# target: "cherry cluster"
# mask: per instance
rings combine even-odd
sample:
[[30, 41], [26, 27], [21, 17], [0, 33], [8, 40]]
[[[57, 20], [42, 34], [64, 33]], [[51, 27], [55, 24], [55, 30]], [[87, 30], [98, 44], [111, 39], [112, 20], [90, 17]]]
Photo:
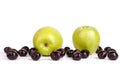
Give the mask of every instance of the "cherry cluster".
[[[57, 50], [52, 52], [50, 55], [51, 59], [55, 61], [59, 60], [59, 59], [64, 57], [66, 55], [68, 57], [73, 59], [74, 60], [78, 60], [76, 61], [87, 58], [88, 57], [89, 57], [90, 52], [87, 50], [81, 50], [81, 51], [77, 49], [75, 50], [68, 48], [70, 47], [64, 47], [66, 48], [61, 48]], [[40, 59], [41, 55], [36, 48], [30, 48], [30, 50], [28, 46], [25, 46], [23, 47], [19, 50], [17, 50], [13, 48], [9, 47], [5, 47], [4, 49], [4, 53], [5, 52], [7, 57], [9, 60], [13, 60], [17, 59], [18, 55], [21, 57], [25, 57], [28, 53], [29, 55], [32, 59], [36, 61]], [[118, 58], [118, 54], [116, 50], [110, 47], [105, 47], [103, 50], [102, 47], [99, 46], [96, 52], [98, 56], [99, 59], [105, 59], [107, 55], [109, 59], [112, 60], [116, 60]]]

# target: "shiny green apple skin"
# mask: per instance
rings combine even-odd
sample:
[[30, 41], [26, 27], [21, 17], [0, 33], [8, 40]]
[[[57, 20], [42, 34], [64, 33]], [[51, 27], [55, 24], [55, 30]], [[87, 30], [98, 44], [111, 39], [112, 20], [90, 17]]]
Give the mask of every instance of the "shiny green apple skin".
[[90, 54], [93, 54], [97, 49], [99, 45], [100, 41], [100, 35], [96, 28], [89, 26], [80, 26], [82, 27], [78, 27], [74, 32], [72, 38], [74, 47], [77, 49], [81, 50], [85, 49], [89, 50]]
[[62, 43], [63, 43], [62, 37], [59, 31], [54, 28], [49, 26], [47, 26], [40, 28], [34, 35], [33, 40], [33, 44], [34, 46], [38, 51], [40, 53], [44, 56], [50, 56], [51, 52], [52, 52], [62, 47]]

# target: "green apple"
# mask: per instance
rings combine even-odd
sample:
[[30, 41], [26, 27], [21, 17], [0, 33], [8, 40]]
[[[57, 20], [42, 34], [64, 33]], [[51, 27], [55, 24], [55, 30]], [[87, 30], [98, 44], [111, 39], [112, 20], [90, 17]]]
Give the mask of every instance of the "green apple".
[[74, 47], [77, 49], [81, 50], [85, 49], [89, 51], [91, 55], [93, 53], [97, 50], [97, 49], [99, 45], [100, 41], [100, 37], [99, 33], [96, 28], [89, 26], [80, 26], [82, 27], [78, 27], [74, 32], [72, 38]]
[[62, 43], [63, 43], [62, 37], [59, 31], [54, 28], [49, 26], [45, 26], [45, 27], [40, 28], [35, 34], [33, 38], [33, 44], [34, 46], [38, 51], [40, 53], [44, 56], [49, 56], [51, 53], [52, 52], [62, 47]]

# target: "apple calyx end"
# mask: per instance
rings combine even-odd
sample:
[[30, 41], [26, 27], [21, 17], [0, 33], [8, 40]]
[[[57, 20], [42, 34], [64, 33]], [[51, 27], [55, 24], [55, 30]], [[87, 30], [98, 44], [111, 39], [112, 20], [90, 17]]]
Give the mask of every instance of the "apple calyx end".
[[48, 47], [48, 43], [45, 43], [44, 46], [47, 47]]

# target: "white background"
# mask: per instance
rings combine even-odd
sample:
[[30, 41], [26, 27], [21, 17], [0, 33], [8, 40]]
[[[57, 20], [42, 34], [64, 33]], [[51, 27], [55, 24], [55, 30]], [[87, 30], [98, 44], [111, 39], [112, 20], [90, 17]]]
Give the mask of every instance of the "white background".
[[4, 52], [3, 53], [3, 48], [6, 46], [10, 46], [17, 49], [20, 49], [21, 47], [26, 45], [30, 47], [33, 47], [32, 40], [34, 33], [40, 28], [47, 25], [50, 26], [54, 27], [60, 31], [63, 37], [64, 42], [62, 47], [69, 46], [74, 49], [72, 42], [72, 34], [75, 29], [76, 28], [80, 26], [87, 25], [89, 25], [97, 28], [100, 33], [101, 37], [101, 41], [100, 45], [103, 47], [110, 46], [116, 49], [120, 56], [120, 37], [119, 39], [120, 31], [120, 4], [119, 0], [0, 0], [0, 80], [18, 80], [16, 79], [23, 80], [64, 80], [62, 79], [71, 80], [104, 80], [102, 79], [111, 80], [119, 80], [120, 78], [120, 59], [119, 59], [115, 61], [111, 61], [107, 59], [103, 60], [98, 59], [96, 55], [92, 55], [87, 59], [86, 59], [79, 61], [73, 61], [73, 60], [66, 57], [58, 61], [53, 61], [49, 59], [51, 58], [43, 58], [43, 57], [38, 61], [32, 61], [30, 57], [20, 58], [20, 57], [16, 60], [15, 61], [11, 61], [7, 59]]

